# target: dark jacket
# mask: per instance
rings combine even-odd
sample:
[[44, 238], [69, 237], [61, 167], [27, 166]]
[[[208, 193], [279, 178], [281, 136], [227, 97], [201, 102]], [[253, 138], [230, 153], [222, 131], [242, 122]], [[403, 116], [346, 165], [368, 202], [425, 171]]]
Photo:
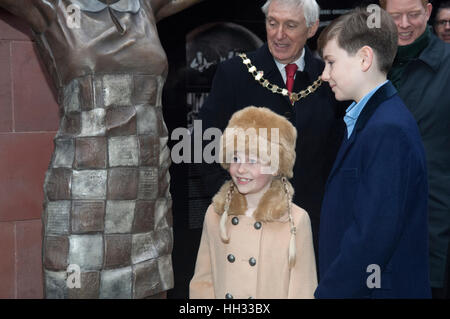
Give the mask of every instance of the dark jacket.
[[[367, 103], [359, 116], [351, 136], [343, 142], [327, 182], [322, 209], [319, 239], [319, 269], [321, 278], [315, 294], [316, 298], [427, 298], [431, 296], [429, 281], [427, 213], [427, 182], [425, 154], [418, 129], [414, 119], [401, 100], [392, 84], [388, 82], [377, 91]], [[379, 288], [370, 287], [377, 275], [379, 279]], [[375, 274], [373, 265], [379, 266], [379, 272]]]
[[[314, 238], [317, 239], [320, 210], [324, 186], [338, 149], [343, 135], [344, 125], [342, 118], [343, 114], [341, 104], [337, 103], [327, 83], [323, 83], [316, 92], [297, 102], [292, 106], [288, 97], [273, 93], [259, 84], [248, 71], [240, 57], [236, 57], [219, 65], [214, 78], [211, 92], [200, 112], [203, 128], [216, 127], [223, 131], [233, 113], [247, 106], [267, 107], [275, 112], [288, 118], [297, 129], [298, 135], [296, 150], [297, 156], [292, 183], [295, 191], [294, 202], [310, 214]], [[285, 88], [281, 75], [266, 44], [258, 50], [247, 55], [257, 69], [264, 71], [264, 77], [272, 83]], [[322, 61], [314, 57], [307, 47], [305, 57], [305, 72], [297, 72], [293, 90], [295, 92], [305, 89], [314, 82], [323, 71], [324, 65]], [[213, 196], [224, 182], [228, 174], [217, 164], [212, 165], [204, 165], [203, 171], [205, 184], [210, 192], [209, 196]]]
[[446, 261], [450, 235], [450, 44], [446, 44], [432, 34], [429, 44], [416, 60], [410, 62], [403, 74], [402, 83], [398, 90], [400, 96], [417, 121], [424, 145], [427, 159], [429, 190], [429, 203], [428, 208], [429, 212], [431, 287], [442, 287], [444, 279]]

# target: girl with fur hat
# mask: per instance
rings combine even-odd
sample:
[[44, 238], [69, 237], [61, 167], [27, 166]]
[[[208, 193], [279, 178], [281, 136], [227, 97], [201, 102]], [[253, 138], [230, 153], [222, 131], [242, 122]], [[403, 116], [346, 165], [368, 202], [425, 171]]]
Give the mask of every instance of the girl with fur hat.
[[268, 109], [250, 106], [233, 114], [221, 139], [221, 165], [230, 172], [231, 179], [225, 183], [214, 197], [205, 215], [202, 235], [193, 278], [190, 283], [190, 298], [234, 298], [238, 299], [257, 298], [263, 299], [288, 298], [312, 298], [317, 285], [316, 265], [309, 217], [306, 211], [292, 203], [293, 188], [287, 179], [292, 177], [295, 157], [296, 130], [288, 120]]

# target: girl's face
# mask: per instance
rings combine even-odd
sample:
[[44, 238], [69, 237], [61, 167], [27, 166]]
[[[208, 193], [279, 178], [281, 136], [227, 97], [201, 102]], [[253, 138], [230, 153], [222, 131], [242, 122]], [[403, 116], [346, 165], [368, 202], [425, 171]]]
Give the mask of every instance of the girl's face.
[[262, 174], [261, 171], [263, 164], [256, 158], [249, 157], [244, 154], [238, 153], [234, 155], [232, 163], [230, 165], [229, 172], [240, 193], [244, 195], [258, 194], [263, 195], [270, 185], [274, 175], [268, 174]]

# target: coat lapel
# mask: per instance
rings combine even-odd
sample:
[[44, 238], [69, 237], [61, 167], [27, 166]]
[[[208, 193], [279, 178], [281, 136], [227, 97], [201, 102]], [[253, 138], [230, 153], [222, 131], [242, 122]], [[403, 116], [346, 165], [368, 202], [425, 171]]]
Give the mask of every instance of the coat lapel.
[[[293, 91], [295, 92], [299, 92], [306, 89], [308, 86], [312, 85], [314, 81], [316, 81], [318, 77], [323, 71], [324, 66], [322, 60], [315, 59], [309, 48], [305, 45], [305, 68], [303, 72], [297, 72], [294, 84]], [[285, 99], [290, 103], [289, 98]], [[301, 100], [295, 103], [301, 103]]]
[[328, 180], [329, 181], [336, 172], [339, 167], [341, 166], [342, 162], [351, 146], [352, 146], [356, 138], [356, 134], [351, 135], [349, 140], [347, 140], [347, 130], [345, 130], [345, 135], [339, 150], [335, 161], [332, 169], [329, 175]]
[[[254, 61], [252, 61], [254, 66], [259, 70], [264, 70], [264, 78], [268, 80], [269, 82], [278, 86], [282, 88], [286, 87], [281, 75], [275, 62], [273, 57], [270, 52], [266, 42], [261, 49], [257, 51]], [[289, 98], [281, 95], [278, 96], [286, 102], [290, 104]], [[277, 96], [278, 94], [273, 93]]]
[[336, 172], [341, 165], [351, 147], [354, 143], [360, 131], [365, 127], [367, 123], [378, 107], [382, 103], [397, 93], [395, 88], [390, 81], [378, 89], [375, 93], [369, 100], [363, 109], [356, 122], [355, 126], [351, 135], [348, 141], [345, 140], [348, 137], [344, 136], [344, 142], [342, 143], [340, 148], [336, 159], [332, 169], [329, 175], [328, 182]]
[[257, 55], [255, 57], [255, 61], [253, 61], [253, 65], [259, 70], [264, 70], [264, 77], [270, 82], [284, 88], [285, 84], [279, 71], [275, 63], [274, 59], [269, 50], [266, 42], [261, 49], [257, 51]]
[[309, 48], [305, 46], [305, 67], [303, 72], [303, 76], [297, 76], [301, 73], [297, 73], [296, 79], [294, 83], [294, 91], [297, 92], [304, 90], [316, 80], [323, 70], [323, 65], [321, 61], [314, 58]]

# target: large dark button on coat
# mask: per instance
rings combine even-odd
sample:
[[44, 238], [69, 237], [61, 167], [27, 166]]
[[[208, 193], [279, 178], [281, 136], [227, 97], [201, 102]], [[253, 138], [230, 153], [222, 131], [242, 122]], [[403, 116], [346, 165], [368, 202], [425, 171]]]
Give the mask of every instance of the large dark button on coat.
[[229, 293], [228, 292], [225, 296], [226, 299], [233, 299], [233, 296]]
[[255, 222], [254, 227], [254, 228], [258, 230], [261, 229], [262, 225], [260, 222]]
[[227, 260], [231, 263], [235, 262], [235, 258], [234, 255], [230, 254], [227, 256]]
[[231, 222], [232, 222], [233, 225], [238, 225], [239, 224], [239, 220], [238, 217], [233, 217]]
[[250, 267], [251, 266], [255, 266], [256, 264], [256, 259], [253, 257], [252, 256], [249, 260]]

